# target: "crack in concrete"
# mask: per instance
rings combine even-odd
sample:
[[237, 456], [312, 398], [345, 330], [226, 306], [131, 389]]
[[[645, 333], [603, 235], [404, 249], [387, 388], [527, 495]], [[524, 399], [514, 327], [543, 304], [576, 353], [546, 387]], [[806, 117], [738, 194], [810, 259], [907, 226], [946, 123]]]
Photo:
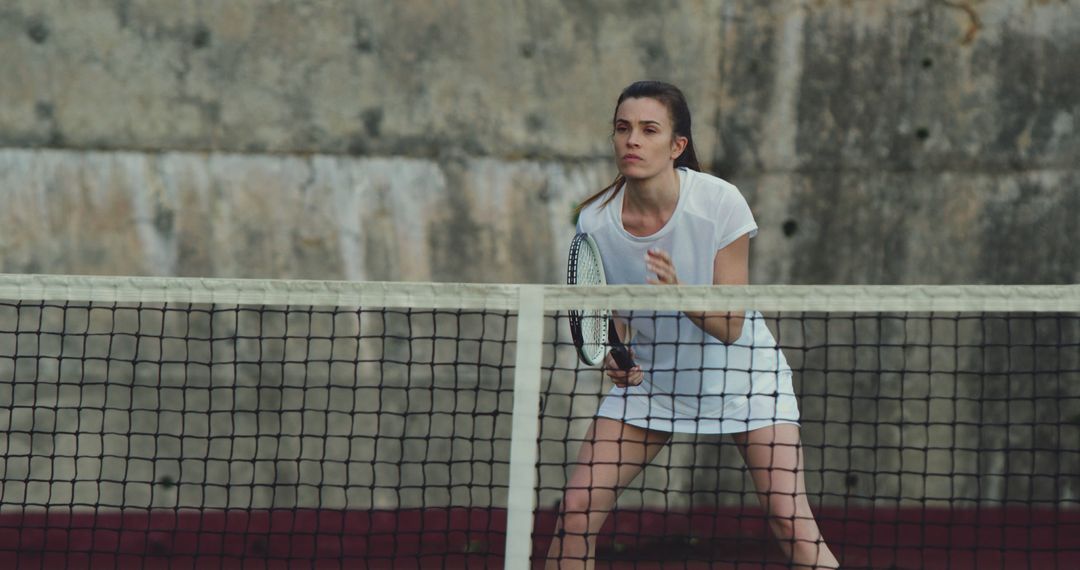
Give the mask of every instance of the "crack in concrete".
[[932, 0], [935, 2], [948, 8], [964, 12], [968, 16], [969, 22], [968, 27], [961, 42], [962, 45], [970, 45], [975, 39], [982, 27], [981, 20], [976, 10], [970, 3], [951, 0]]

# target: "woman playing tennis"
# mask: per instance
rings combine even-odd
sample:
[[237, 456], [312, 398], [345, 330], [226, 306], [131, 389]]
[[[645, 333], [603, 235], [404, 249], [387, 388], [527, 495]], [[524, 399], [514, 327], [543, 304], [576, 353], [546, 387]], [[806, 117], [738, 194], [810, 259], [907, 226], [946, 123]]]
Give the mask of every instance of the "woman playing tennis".
[[[608, 354], [603, 367], [615, 386], [605, 398], [586, 434], [566, 488], [548, 558], [547, 568], [592, 568], [597, 535], [621, 491], [639, 474], [676, 432], [732, 435], [749, 469], [771, 529], [794, 568], [838, 568], [838, 562], [824, 542], [806, 498], [797, 408], [789, 365], [759, 313], [684, 313], [633, 316], [619, 325], [621, 339], [630, 343], [637, 366], [621, 371]], [[758, 230], [746, 201], [733, 185], [700, 171], [691, 134], [691, 116], [681, 90], [667, 83], [644, 81], [632, 84], [619, 95], [613, 123], [613, 147], [619, 174], [613, 183], [580, 205], [578, 231], [590, 234], [599, 246], [609, 284], [748, 284], [749, 240]]]

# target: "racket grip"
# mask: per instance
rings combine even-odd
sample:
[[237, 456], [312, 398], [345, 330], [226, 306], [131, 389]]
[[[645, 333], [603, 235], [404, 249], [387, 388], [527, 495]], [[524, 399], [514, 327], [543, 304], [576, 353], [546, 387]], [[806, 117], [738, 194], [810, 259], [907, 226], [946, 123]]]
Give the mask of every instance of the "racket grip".
[[636, 365], [628, 350], [625, 346], [612, 346], [611, 352], [612, 356], [620, 368], [625, 371], [631, 369]]
[[616, 330], [614, 322], [609, 322], [608, 332], [610, 352], [617, 365], [624, 371], [632, 369], [636, 364], [631, 355], [628, 349], [621, 341]]

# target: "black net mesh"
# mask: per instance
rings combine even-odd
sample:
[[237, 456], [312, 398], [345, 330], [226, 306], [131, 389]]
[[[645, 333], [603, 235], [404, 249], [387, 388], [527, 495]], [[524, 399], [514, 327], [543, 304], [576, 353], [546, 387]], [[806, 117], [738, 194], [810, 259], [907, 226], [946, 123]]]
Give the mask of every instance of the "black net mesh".
[[[762, 318], [791, 366], [799, 410], [806, 496], [824, 541], [846, 568], [1069, 568], [1080, 562], [1080, 318], [1077, 314], [989, 313], [781, 313]], [[664, 567], [787, 567], [788, 558], [778, 541], [777, 519], [763, 504], [736, 435], [678, 433], [623, 491], [596, 538], [596, 559], [621, 568], [647, 563]], [[567, 357], [546, 359], [540, 444], [537, 535], [566, 539], [557, 522], [570, 510], [563, 503], [567, 480], [585, 442], [597, 437], [588, 431], [611, 385], [598, 370], [582, 368]], [[633, 462], [617, 458], [606, 462], [629, 467]], [[702, 394], [689, 392], [686, 400], [701, 401]], [[733, 417], [744, 418], [737, 408], [726, 407]]]
[[[601, 371], [578, 361], [563, 311], [544, 313], [539, 416], [513, 419], [517, 313], [513, 310], [278, 305], [0, 300], [0, 566], [14, 568], [97, 567], [267, 567], [470, 568], [504, 566], [512, 432], [523, 422], [537, 422], [532, 549], [533, 567], [561, 561], [567, 568], [583, 559], [559, 543], [582, 527], [598, 568], [784, 568], [807, 520], [761, 501], [761, 476], [795, 470], [747, 459], [747, 454], [788, 446], [783, 441], [751, 440], [729, 424], [775, 420], [750, 402], [783, 399], [784, 383], [755, 383], [749, 392], [733, 380], [738, 374], [784, 376], [775, 359], [693, 360], [694, 343], [631, 341], [637, 354], [675, 350], [681, 359], [670, 369], [648, 369], [651, 378], [687, 372], [707, 387], [680, 395], [683, 404], [697, 402], [702, 430], [661, 436], [647, 465], [623, 455], [593, 457], [592, 466], [630, 469], [608, 506], [600, 483], [567, 493], [589, 432], [612, 387]], [[1072, 313], [974, 312], [783, 312], [755, 315], [742, 325], [767, 331], [777, 346], [749, 348], [782, 353], [791, 370], [805, 493], [778, 493], [803, 497], [822, 541], [847, 568], [1076, 568], [1080, 560], [1080, 315]], [[648, 408], [633, 423], [663, 420], [664, 408]], [[672, 313], [637, 311], [633, 319], [672, 319]], [[566, 518], [577, 513], [593, 518], [583, 526]]]

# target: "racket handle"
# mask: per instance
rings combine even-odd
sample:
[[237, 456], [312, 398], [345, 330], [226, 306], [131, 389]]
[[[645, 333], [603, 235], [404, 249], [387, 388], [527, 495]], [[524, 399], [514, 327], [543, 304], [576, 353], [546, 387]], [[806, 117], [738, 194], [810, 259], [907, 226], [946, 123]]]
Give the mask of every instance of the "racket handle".
[[610, 350], [612, 356], [618, 366], [624, 371], [632, 369], [636, 364], [630, 354], [628, 349], [621, 341], [616, 330], [614, 321], [609, 321], [608, 331]]

